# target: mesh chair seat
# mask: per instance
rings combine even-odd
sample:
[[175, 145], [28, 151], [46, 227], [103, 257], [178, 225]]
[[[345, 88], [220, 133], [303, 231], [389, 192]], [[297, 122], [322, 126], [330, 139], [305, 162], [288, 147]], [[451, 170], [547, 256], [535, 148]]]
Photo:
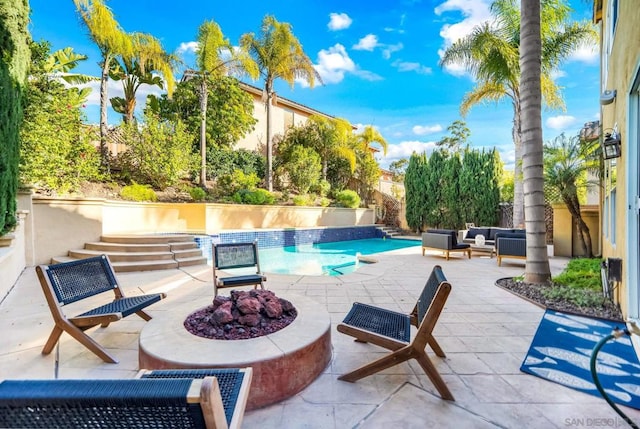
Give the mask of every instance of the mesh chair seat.
[[161, 300], [163, 296], [160, 294], [151, 294], [147, 295], [121, 298], [109, 303], [93, 309], [82, 314], [76, 317], [92, 316], [119, 313], [124, 317], [141, 310], [151, 304]]
[[361, 329], [401, 341], [406, 342], [410, 342], [410, 316], [389, 310], [380, 308], [365, 304], [356, 302], [346, 316], [342, 323]]
[[234, 408], [237, 401], [244, 377], [246, 374], [238, 369], [182, 369], [178, 370], [156, 370], [150, 371], [140, 376], [144, 379], [167, 378], [189, 378], [193, 379], [202, 378], [209, 376], [215, 376], [217, 379], [227, 422], [227, 424], [231, 424]]
[[73, 427], [96, 428], [149, 428], [153, 427], [190, 428], [205, 428], [204, 419], [199, 404], [188, 404], [186, 398], [192, 381], [188, 379], [154, 380], [123, 379], [125, 380], [8, 380], [0, 383], [0, 428], [60, 428]]
[[242, 275], [230, 277], [223, 278], [219, 278], [218, 282], [225, 286], [237, 286], [251, 284], [257, 284], [263, 282], [263, 276], [255, 274], [253, 275]]

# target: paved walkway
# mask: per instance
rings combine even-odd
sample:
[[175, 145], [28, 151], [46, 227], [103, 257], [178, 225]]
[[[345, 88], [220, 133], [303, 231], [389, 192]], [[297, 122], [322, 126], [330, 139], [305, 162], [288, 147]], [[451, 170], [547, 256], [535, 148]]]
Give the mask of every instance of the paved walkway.
[[[447, 261], [436, 252], [428, 252], [423, 258], [419, 246], [378, 255], [379, 263], [364, 266], [355, 273], [339, 277], [268, 275], [267, 287], [277, 292], [305, 295], [329, 311], [333, 326], [340, 322], [354, 301], [366, 302], [405, 312], [410, 311], [433, 266], [439, 263], [454, 287], [434, 333], [448, 357], [443, 360], [429, 353], [456, 399], [453, 403], [441, 399], [416, 362], [405, 363], [354, 383], [339, 381], [338, 376], [384, 353], [384, 349], [368, 344], [353, 343], [352, 338], [332, 330], [333, 358], [323, 374], [299, 394], [281, 403], [245, 413], [244, 428], [420, 428], [433, 427], [456, 428], [513, 428], [626, 427], [626, 423], [601, 399], [520, 372], [519, 368], [543, 313], [542, 309], [495, 286], [495, 279], [523, 274], [524, 262], [506, 259], [499, 268], [495, 258], [474, 255], [471, 260], [456, 256]], [[89, 334], [120, 359], [120, 364], [106, 364], [65, 334], [62, 338], [57, 369], [54, 354], [43, 356], [40, 352], [53, 324], [33, 268], [28, 267], [0, 306], [0, 378], [54, 378], [57, 370], [59, 378], [131, 378], [138, 370], [138, 335], [145, 322], [133, 315], [104, 329], [94, 328]], [[167, 291], [168, 298], [148, 308], [150, 314], [157, 318], [177, 304], [193, 303], [193, 309], [209, 305], [212, 292], [211, 269], [205, 265], [179, 270], [119, 274], [119, 279], [128, 294]], [[567, 259], [551, 258], [552, 271], [555, 275], [564, 268]], [[623, 408], [634, 421], [640, 421], [640, 411]]]

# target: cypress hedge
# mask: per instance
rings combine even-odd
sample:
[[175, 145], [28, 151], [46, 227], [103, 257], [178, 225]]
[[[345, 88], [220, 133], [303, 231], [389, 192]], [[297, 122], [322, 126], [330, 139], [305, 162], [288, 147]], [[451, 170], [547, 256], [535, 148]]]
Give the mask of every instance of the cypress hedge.
[[16, 197], [18, 186], [19, 140], [19, 133], [22, 116], [22, 96], [30, 62], [29, 35], [27, 28], [29, 20], [29, 6], [27, 0], [3, 0], [0, 4], [0, 154], [0, 236], [13, 229], [16, 224]]

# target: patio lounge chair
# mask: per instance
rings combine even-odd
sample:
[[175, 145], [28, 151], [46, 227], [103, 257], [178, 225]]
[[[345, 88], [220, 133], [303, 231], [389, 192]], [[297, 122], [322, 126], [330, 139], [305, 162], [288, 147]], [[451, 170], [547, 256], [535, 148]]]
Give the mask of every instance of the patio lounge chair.
[[[117, 363], [118, 361], [93, 339], [83, 332], [100, 324], [104, 329], [111, 323], [119, 320], [133, 313], [148, 321], [152, 317], [142, 310], [167, 296], [163, 293], [126, 297], [120, 288], [108, 256], [100, 256], [51, 265], [40, 265], [36, 267], [36, 272], [54, 320], [55, 325], [42, 351], [43, 354], [49, 354], [54, 348], [62, 333], [66, 332], [107, 363]], [[102, 294], [111, 290], [115, 294], [115, 299], [74, 317], [67, 317], [61, 308], [65, 305]]]
[[61, 428], [66, 427], [109, 428], [205, 428], [209, 429], [240, 428], [249, 391], [252, 374], [252, 368], [218, 370], [217, 376], [209, 375], [205, 377], [192, 376], [190, 370], [161, 371], [155, 376], [132, 379], [6, 380], [0, 383], [0, 428]]
[[[354, 303], [344, 320], [336, 327], [339, 332], [355, 337], [357, 342], [369, 342], [392, 351], [393, 352], [340, 377], [340, 380], [353, 382], [411, 359], [416, 359], [436, 388], [443, 399], [454, 400], [453, 396], [426, 353], [425, 349], [428, 343], [438, 357], [445, 357], [445, 354], [433, 336], [432, 332], [451, 290], [451, 285], [446, 279], [440, 266], [435, 265], [425, 286], [412, 312], [408, 315], [358, 302]], [[413, 340], [410, 339], [411, 324], [419, 328]]]
[[[218, 293], [218, 288], [222, 288], [253, 285], [255, 290], [259, 286], [264, 290], [264, 281], [266, 281], [266, 276], [262, 274], [259, 263], [259, 259], [257, 241], [252, 242], [238, 243], [213, 244], [212, 248], [213, 256], [213, 270], [214, 298]], [[256, 273], [238, 275], [220, 276], [219, 270], [229, 270], [244, 269], [246, 268], [253, 268]]]

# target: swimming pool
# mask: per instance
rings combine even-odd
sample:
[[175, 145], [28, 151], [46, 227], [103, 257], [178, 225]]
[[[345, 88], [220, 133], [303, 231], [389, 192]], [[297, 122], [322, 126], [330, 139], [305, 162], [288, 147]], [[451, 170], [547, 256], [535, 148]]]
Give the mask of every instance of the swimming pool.
[[405, 248], [419, 246], [421, 241], [415, 240], [371, 238], [366, 239], [330, 242], [292, 246], [260, 249], [259, 254], [261, 268], [264, 273], [311, 275], [340, 275], [352, 272], [356, 270], [356, 254], [367, 255]]

